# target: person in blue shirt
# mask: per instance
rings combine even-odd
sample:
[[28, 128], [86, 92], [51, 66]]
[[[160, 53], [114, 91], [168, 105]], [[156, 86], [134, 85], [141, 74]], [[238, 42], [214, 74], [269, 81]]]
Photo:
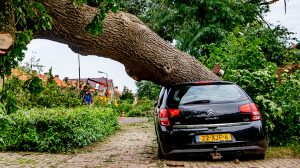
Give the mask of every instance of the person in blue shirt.
[[85, 103], [87, 105], [91, 105], [93, 102], [92, 94], [88, 91], [86, 91], [83, 96], [82, 100], [82, 104]]

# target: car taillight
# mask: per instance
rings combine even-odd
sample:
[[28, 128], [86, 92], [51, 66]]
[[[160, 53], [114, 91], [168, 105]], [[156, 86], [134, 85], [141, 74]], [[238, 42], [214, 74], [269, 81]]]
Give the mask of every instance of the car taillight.
[[159, 116], [160, 118], [160, 124], [163, 126], [170, 126], [170, 122], [167, 109], [161, 109], [160, 112]]
[[170, 117], [175, 117], [180, 116], [180, 110], [178, 109], [170, 109], [168, 110], [170, 114]]
[[160, 124], [163, 126], [170, 126], [171, 124], [170, 125], [170, 120], [169, 118], [180, 116], [180, 111], [179, 109], [175, 109], [171, 108], [172, 109], [161, 109], [159, 115], [160, 120]]
[[251, 113], [252, 118], [252, 122], [253, 121], [261, 120], [261, 115], [259, 111], [259, 110], [254, 103], [249, 103], [251, 104], [247, 104], [240, 106], [239, 111], [242, 113]]

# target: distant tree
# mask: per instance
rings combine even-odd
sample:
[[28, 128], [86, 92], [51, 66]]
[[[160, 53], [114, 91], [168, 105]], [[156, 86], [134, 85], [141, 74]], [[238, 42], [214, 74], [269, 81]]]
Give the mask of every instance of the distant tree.
[[52, 66], [49, 70], [47, 80], [47, 84], [56, 84], [54, 78], [53, 74], [52, 73]]
[[[41, 65], [40, 62], [40, 58], [36, 59], [36, 58], [33, 54], [30, 58], [29, 62], [25, 62], [25, 66], [31, 70], [29, 71], [34, 71], [32, 70], [37, 69], [38, 74], [39, 73], [43, 72], [43, 68], [46, 66]], [[35, 54], [35, 52], [32, 53]]]
[[133, 93], [125, 86], [124, 87], [122, 94], [120, 98], [120, 100], [125, 101], [130, 101], [128, 102], [133, 103], [134, 97]]
[[245, 25], [259, 19], [262, 14], [268, 9], [266, 5], [260, 5], [260, 1], [230, 0], [181, 0], [167, 1], [153, 0], [153, 3], [142, 19], [145, 22], [157, 33], [166, 40], [171, 42], [176, 41], [176, 46], [180, 49], [189, 53], [192, 55], [197, 55], [199, 51], [199, 47], [204, 44], [216, 43], [225, 38], [227, 34], [233, 30], [237, 26]]
[[161, 86], [149, 81], [138, 81], [140, 82], [136, 82], [137, 90], [137, 95], [139, 99], [148, 98], [146, 99], [152, 100], [156, 100], [158, 97], [161, 87]]

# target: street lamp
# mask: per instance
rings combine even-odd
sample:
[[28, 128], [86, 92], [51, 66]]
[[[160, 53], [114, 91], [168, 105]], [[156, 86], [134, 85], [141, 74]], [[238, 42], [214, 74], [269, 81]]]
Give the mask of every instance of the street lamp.
[[108, 97], [108, 92], [109, 88], [108, 83], [108, 74], [106, 72], [98, 71], [98, 73], [102, 73], [106, 74], [106, 79], [107, 89], [106, 93], [107, 91], [107, 95]]

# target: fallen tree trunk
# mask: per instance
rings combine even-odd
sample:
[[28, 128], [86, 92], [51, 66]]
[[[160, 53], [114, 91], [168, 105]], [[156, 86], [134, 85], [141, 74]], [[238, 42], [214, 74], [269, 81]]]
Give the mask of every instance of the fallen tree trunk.
[[[13, 44], [15, 37], [15, 19], [14, 15], [13, 6], [12, 0], [1, 0], [0, 3], [0, 51], [3, 50], [7, 50]], [[2, 51], [0, 53], [4, 54], [4, 52]]]
[[127, 74], [136, 80], [148, 80], [163, 85], [170, 85], [174, 83], [182, 82], [208, 80], [219, 80], [219, 77], [214, 74], [194, 58], [187, 54], [178, 50], [165, 41], [152, 31], [136, 17], [130, 14], [121, 12], [117, 14], [110, 13], [106, 18], [104, 22], [104, 33], [97, 36], [92, 36], [84, 31], [85, 26], [90, 23], [93, 17], [98, 11], [97, 9], [86, 5], [82, 5], [75, 8], [71, 1], [67, 0], [39, 0], [46, 8], [53, 18], [53, 27], [52, 31], [48, 31], [42, 32], [35, 37], [38, 38], [43, 38], [67, 44], [75, 52], [84, 55], [95, 55], [112, 59], [124, 64]]

